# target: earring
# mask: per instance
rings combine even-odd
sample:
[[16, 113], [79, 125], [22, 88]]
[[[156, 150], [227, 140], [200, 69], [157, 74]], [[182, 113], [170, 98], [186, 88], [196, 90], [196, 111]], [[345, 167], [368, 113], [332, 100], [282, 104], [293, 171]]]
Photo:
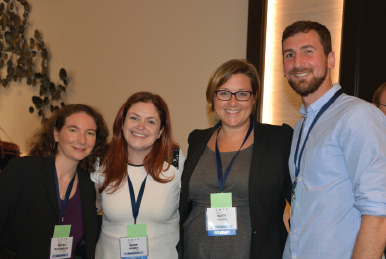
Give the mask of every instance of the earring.
[[55, 140], [52, 146], [52, 151], [55, 151], [57, 142]]

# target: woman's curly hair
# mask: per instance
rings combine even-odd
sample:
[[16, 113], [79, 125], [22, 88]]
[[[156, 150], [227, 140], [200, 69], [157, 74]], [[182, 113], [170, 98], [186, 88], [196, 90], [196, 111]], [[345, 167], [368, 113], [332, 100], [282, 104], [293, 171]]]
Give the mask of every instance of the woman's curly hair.
[[97, 161], [102, 161], [108, 148], [107, 140], [109, 133], [108, 127], [106, 125], [105, 121], [99, 111], [92, 107], [84, 104], [69, 104], [56, 111], [49, 119], [45, 121], [42, 127], [32, 137], [28, 144], [29, 148], [29, 155], [47, 157], [57, 155], [57, 145], [54, 139], [54, 129], [60, 131], [65, 124], [66, 118], [74, 114], [84, 112], [93, 118], [97, 126], [96, 137], [96, 142], [91, 154], [79, 162], [79, 166], [83, 169], [89, 172], [94, 171], [94, 167]]

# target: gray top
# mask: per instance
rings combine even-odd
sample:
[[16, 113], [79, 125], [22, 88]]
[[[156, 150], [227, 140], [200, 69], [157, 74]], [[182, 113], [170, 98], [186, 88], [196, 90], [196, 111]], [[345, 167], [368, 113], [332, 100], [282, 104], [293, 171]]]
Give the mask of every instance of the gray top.
[[[225, 185], [224, 192], [232, 192], [232, 205], [237, 208], [237, 225], [238, 223], [237, 235], [233, 236], [219, 236], [213, 237], [209, 236], [206, 230], [205, 213], [206, 208], [210, 206], [210, 193], [220, 193], [217, 176], [216, 156], [215, 152], [207, 147], [206, 148], [193, 172], [189, 185], [189, 197], [194, 205], [184, 226], [184, 246], [186, 259], [222, 258], [249, 258], [250, 249], [251, 229], [249, 206], [249, 197], [248, 184], [249, 174], [253, 150], [253, 144], [247, 148], [241, 151], [235, 160]], [[220, 154], [224, 173], [236, 152], [221, 152]]]

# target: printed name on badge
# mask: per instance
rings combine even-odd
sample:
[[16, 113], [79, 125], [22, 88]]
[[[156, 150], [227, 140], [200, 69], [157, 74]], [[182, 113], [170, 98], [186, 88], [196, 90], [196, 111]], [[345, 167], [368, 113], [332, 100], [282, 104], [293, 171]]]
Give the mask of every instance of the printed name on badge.
[[232, 235], [236, 235], [237, 225], [237, 215], [235, 206], [230, 208], [207, 208], [206, 215], [206, 229], [208, 232], [208, 236], [217, 236]]

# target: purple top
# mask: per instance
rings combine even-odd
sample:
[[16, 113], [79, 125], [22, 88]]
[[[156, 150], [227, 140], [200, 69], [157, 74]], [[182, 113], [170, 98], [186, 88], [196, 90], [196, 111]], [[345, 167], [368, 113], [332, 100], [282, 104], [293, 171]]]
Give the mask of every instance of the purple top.
[[[73, 236], [72, 257], [70, 258], [74, 259], [75, 255], [75, 249], [80, 242], [84, 237], [84, 232], [83, 219], [81, 202], [80, 189], [79, 184], [77, 184], [76, 190], [74, 196], [70, 198], [67, 204], [66, 213], [64, 219], [64, 224], [67, 225], [71, 225], [70, 236]], [[62, 206], [63, 208], [64, 206], [64, 200], [61, 200]], [[59, 220], [60, 222], [60, 217]]]

